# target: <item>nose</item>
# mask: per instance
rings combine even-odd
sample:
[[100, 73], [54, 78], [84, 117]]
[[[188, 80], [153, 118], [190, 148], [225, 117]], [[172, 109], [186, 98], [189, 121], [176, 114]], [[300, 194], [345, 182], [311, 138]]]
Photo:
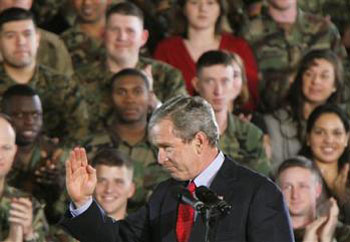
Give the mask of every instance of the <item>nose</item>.
[[16, 39], [17, 43], [17, 45], [24, 45], [26, 40], [26, 37], [20, 34], [19, 34]]
[[294, 199], [298, 198], [299, 194], [298, 188], [294, 187], [292, 187], [291, 190], [291, 197]]
[[30, 125], [32, 125], [34, 122], [34, 116], [31, 114], [27, 114], [25, 115], [24, 116], [24, 120], [25, 124]]
[[215, 83], [214, 92], [214, 94], [219, 95], [222, 93], [222, 87], [219, 83]]
[[113, 186], [112, 188], [112, 184], [109, 182], [107, 182], [105, 186], [105, 192], [108, 193], [112, 192]]
[[127, 35], [125, 31], [123, 30], [119, 30], [117, 33], [117, 40], [122, 41], [126, 40], [127, 39]]
[[92, 0], [84, 0], [83, 3], [83, 5], [87, 5], [92, 3]]
[[327, 143], [331, 143], [332, 142], [334, 137], [332, 136], [334, 135], [326, 133], [324, 137], [324, 141]]

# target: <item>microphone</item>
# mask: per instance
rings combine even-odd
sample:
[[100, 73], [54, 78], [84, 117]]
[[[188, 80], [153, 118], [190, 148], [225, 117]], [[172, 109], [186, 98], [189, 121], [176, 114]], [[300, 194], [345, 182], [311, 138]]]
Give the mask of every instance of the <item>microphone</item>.
[[173, 193], [176, 197], [177, 199], [180, 198], [182, 202], [189, 205], [197, 211], [201, 211], [205, 206], [205, 204], [201, 201], [193, 197], [190, 191], [187, 189], [181, 186], [180, 186], [173, 188]]
[[206, 205], [210, 207], [218, 209], [218, 211], [222, 214], [229, 214], [232, 206], [230, 205], [225, 201], [221, 198], [219, 198], [217, 194], [208, 188], [204, 186], [199, 186], [201, 187], [196, 188], [195, 195], [196, 193], [196, 197]]

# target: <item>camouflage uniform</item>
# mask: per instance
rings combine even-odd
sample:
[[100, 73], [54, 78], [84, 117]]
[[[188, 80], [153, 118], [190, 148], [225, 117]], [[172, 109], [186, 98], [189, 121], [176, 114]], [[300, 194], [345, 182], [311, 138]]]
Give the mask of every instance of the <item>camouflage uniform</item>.
[[133, 211], [145, 204], [152, 191], [159, 182], [163, 181], [169, 177], [168, 173], [163, 170], [161, 166], [157, 162], [157, 149], [148, 140], [146, 135], [143, 140], [134, 145], [131, 145], [121, 139], [115, 131], [109, 128], [105, 132], [101, 132], [94, 134], [87, 140], [85, 145], [90, 159], [96, 154], [96, 151], [104, 147], [114, 147], [119, 151], [131, 158], [134, 163], [134, 180], [136, 187], [136, 191], [134, 195], [128, 203], [128, 212]]
[[[18, 155], [20, 151], [18, 151], [12, 168], [7, 178], [10, 185], [20, 189], [31, 194], [38, 199], [42, 204], [46, 204], [45, 209], [46, 218], [50, 224], [54, 224], [58, 222], [60, 218], [64, 213], [66, 205], [65, 202], [65, 195], [62, 191], [64, 182], [64, 163], [69, 153], [67, 150], [62, 149], [63, 152], [58, 161], [57, 166], [58, 170], [61, 177], [56, 180], [58, 184], [46, 185], [37, 183], [35, 173], [41, 166], [45, 165], [47, 161], [57, 149], [61, 148], [60, 146], [54, 143], [50, 139], [40, 135], [32, 147], [30, 160], [27, 165]], [[43, 157], [43, 152], [47, 153], [47, 157]]]
[[[349, 242], [350, 240], [350, 227], [349, 225], [345, 225], [340, 222], [339, 221], [336, 227], [335, 234], [334, 234], [332, 242]], [[305, 233], [305, 228], [301, 229], [295, 229], [293, 230], [295, 238], [295, 242], [303, 242], [303, 238]]]
[[[88, 120], [87, 113], [87, 108], [81, 94], [76, 82], [63, 75], [57, 73], [49, 68], [37, 64], [35, 72], [31, 80], [27, 84], [37, 91], [41, 99], [43, 107], [43, 120], [45, 125], [45, 129], [51, 137], [65, 138], [63, 142], [68, 143], [77, 140], [85, 135], [85, 126]], [[8, 76], [3, 65], [0, 65], [0, 94], [2, 99], [2, 95], [9, 87], [18, 83]]]
[[[110, 80], [114, 73], [108, 70], [104, 61], [98, 61], [76, 72], [76, 77], [82, 87], [84, 88], [85, 98], [89, 107], [89, 116], [90, 120], [89, 125], [89, 130], [94, 131], [100, 127], [106, 125], [106, 117], [110, 117], [111, 112], [113, 105], [112, 106]], [[178, 94], [185, 94], [186, 92], [183, 79], [181, 73], [176, 69], [167, 64], [158, 61], [143, 57], [140, 57], [138, 62], [135, 68], [143, 69], [148, 65], [152, 65], [152, 73], [154, 81], [153, 85], [155, 94], [162, 102]]]
[[[28, 194], [21, 191], [15, 188], [9, 186], [5, 184], [3, 193], [0, 199], [0, 240], [3, 241], [8, 236], [9, 230], [9, 224], [8, 220], [10, 208], [10, 202], [13, 197], [28, 197]], [[48, 225], [44, 213], [43, 206], [34, 198], [32, 198], [33, 216], [33, 228], [35, 232], [36, 237], [35, 242], [46, 242], [45, 238], [48, 232]]]
[[298, 15], [295, 23], [291, 25], [288, 31], [285, 30], [269, 16], [267, 8], [264, 8], [260, 17], [258, 17], [251, 21], [249, 25], [245, 26], [243, 32], [244, 37], [250, 42], [256, 55], [261, 77], [259, 89], [262, 104], [264, 110], [272, 110], [278, 108], [286, 94], [289, 88], [290, 80], [296, 72], [298, 62], [306, 52], [312, 49], [331, 49], [340, 56], [345, 57], [346, 53], [345, 49], [342, 45], [339, 33], [337, 29], [333, 24], [322, 17], [314, 15], [298, 10]]
[[80, 29], [79, 24], [76, 23], [75, 25], [67, 30], [61, 34], [61, 36], [67, 47], [71, 56], [73, 64], [75, 70], [78, 70], [83, 67], [101, 59], [103, 59], [105, 52], [105, 48], [102, 40], [96, 39], [89, 36], [83, 31]]
[[35, 14], [38, 25], [42, 25], [46, 22], [51, 19], [58, 13], [60, 9], [68, 0], [35, 0], [34, 2], [33, 0], [32, 10]]
[[38, 29], [41, 36], [39, 47], [37, 55], [38, 63], [49, 67], [55, 70], [59, 73], [69, 76], [73, 75], [73, 67], [71, 58], [69, 53], [64, 43], [60, 37], [55, 34], [42, 29]]
[[235, 161], [248, 167], [258, 172], [268, 175], [271, 169], [270, 167], [270, 163], [265, 153], [263, 146], [263, 134], [261, 130], [254, 125], [249, 122], [240, 120], [238, 117], [232, 114], [228, 114], [228, 121], [227, 127], [225, 131], [220, 137], [219, 142], [219, 146], [222, 151], [227, 155], [232, 157]]

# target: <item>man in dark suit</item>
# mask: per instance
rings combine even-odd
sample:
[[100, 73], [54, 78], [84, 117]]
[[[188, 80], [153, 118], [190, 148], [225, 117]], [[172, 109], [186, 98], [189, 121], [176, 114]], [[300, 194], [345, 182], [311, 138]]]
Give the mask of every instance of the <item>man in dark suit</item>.
[[[189, 225], [183, 226], [185, 207], [173, 193], [174, 187], [190, 185], [210, 187], [232, 207], [230, 214], [223, 215], [219, 218], [215, 228], [214, 238], [216, 242], [254, 242], [290, 242], [294, 241], [288, 213], [281, 193], [275, 185], [267, 178], [242, 167], [223, 155], [217, 147], [219, 135], [214, 113], [210, 105], [203, 99], [199, 97], [188, 97], [178, 96], [165, 103], [155, 111], [150, 120], [148, 128], [150, 139], [158, 148], [158, 161], [170, 174], [172, 178], [160, 184], [154, 192], [147, 205], [142, 208], [136, 213], [128, 216], [126, 220], [115, 221], [105, 215], [92, 199], [92, 195], [96, 182], [96, 174], [94, 169], [88, 165], [84, 149], [75, 148], [66, 164], [66, 183], [68, 192], [73, 202], [61, 224], [69, 232], [81, 241], [88, 242], [127, 242], [135, 241], [158, 242], [170, 242], [183, 241], [200, 242], [205, 241], [205, 229], [200, 215], [196, 213], [191, 217]], [[187, 237], [180, 239], [180, 229], [188, 233]]]

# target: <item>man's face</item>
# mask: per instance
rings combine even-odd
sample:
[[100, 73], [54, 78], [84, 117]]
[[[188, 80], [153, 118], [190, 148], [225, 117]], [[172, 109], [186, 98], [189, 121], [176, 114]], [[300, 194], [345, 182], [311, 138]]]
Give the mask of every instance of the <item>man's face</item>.
[[114, 166], [98, 165], [96, 166], [97, 184], [95, 190], [95, 197], [97, 201], [107, 213], [108, 215], [113, 216], [122, 213], [126, 208], [127, 204], [127, 200], [133, 196], [135, 189], [134, 183], [132, 181], [132, 172], [124, 166], [120, 167]]
[[179, 180], [183, 181], [192, 179], [196, 177], [200, 172], [202, 168], [198, 149], [198, 140], [197, 136], [191, 141], [187, 143], [180, 138], [175, 136], [174, 132], [173, 123], [168, 119], [162, 120], [153, 127], [150, 132], [150, 137], [151, 141], [158, 149], [158, 161], [169, 173], [173, 178]]
[[[229, 102], [232, 100], [234, 93], [237, 93], [237, 90], [234, 90], [235, 85], [234, 74], [234, 69], [232, 65], [226, 66], [221, 64], [202, 68], [194, 82], [194, 85], [198, 93], [211, 104], [215, 112], [227, 111]], [[239, 81], [242, 82], [242, 80]]]
[[112, 14], [107, 21], [105, 35], [105, 43], [107, 51], [107, 57], [111, 60], [115, 62], [124, 62], [130, 58], [138, 58], [140, 48], [145, 44], [148, 38], [148, 32], [144, 30], [142, 21], [136, 16], [116, 14]]
[[24, 145], [33, 143], [37, 137], [40, 133], [42, 126], [42, 108], [39, 96], [13, 96], [9, 103], [8, 112], [9, 116], [13, 119], [13, 124], [16, 130], [17, 139], [16, 140], [18, 145]]
[[4, 63], [12, 67], [17, 68], [24, 68], [35, 64], [35, 60], [37, 52], [39, 45], [39, 35], [36, 29], [32, 20], [20, 20], [18, 21], [12, 21], [4, 24], [0, 32], [0, 49], [4, 59]]
[[297, 216], [305, 217], [315, 213], [316, 209], [316, 201], [320, 194], [322, 189], [321, 184], [317, 181], [315, 177], [308, 169], [299, 167], [292, 167], [288, 168], [281, 173], [278, 180], [281, 189], [283, 193], [289, 209], [290, 213], [292, 217]]
[[30, 10], [32, 6], [33, 0], [0, 0], [0, 12], [6, 9], [14, 7], [21, 8], [28, 10]]
[[2, 118], [0, 118], [0, 179], [3, 179], [7, 174], [10, 170], [13, 163], [17, 148], [15, 144], [15, 133], [13, 129], [7, 121], [6, 121]]
[[146, 122], [148, 108], [149, 98], [149, 92], [144, 81], [141, 77], [129, 75], [120, 78], [114, 82], [113, 88], [113, 92], [112, 96], [114, 105], [117, 112], [120, 120], [125, 123], [131, 123], [140, 121], [145, 120]]
[[93, 23], [97, 22], [105, 17], [106, 10], [110, 2], [110, 0], [72, 0], [72, 2], [79, 20], [86, 23]]

